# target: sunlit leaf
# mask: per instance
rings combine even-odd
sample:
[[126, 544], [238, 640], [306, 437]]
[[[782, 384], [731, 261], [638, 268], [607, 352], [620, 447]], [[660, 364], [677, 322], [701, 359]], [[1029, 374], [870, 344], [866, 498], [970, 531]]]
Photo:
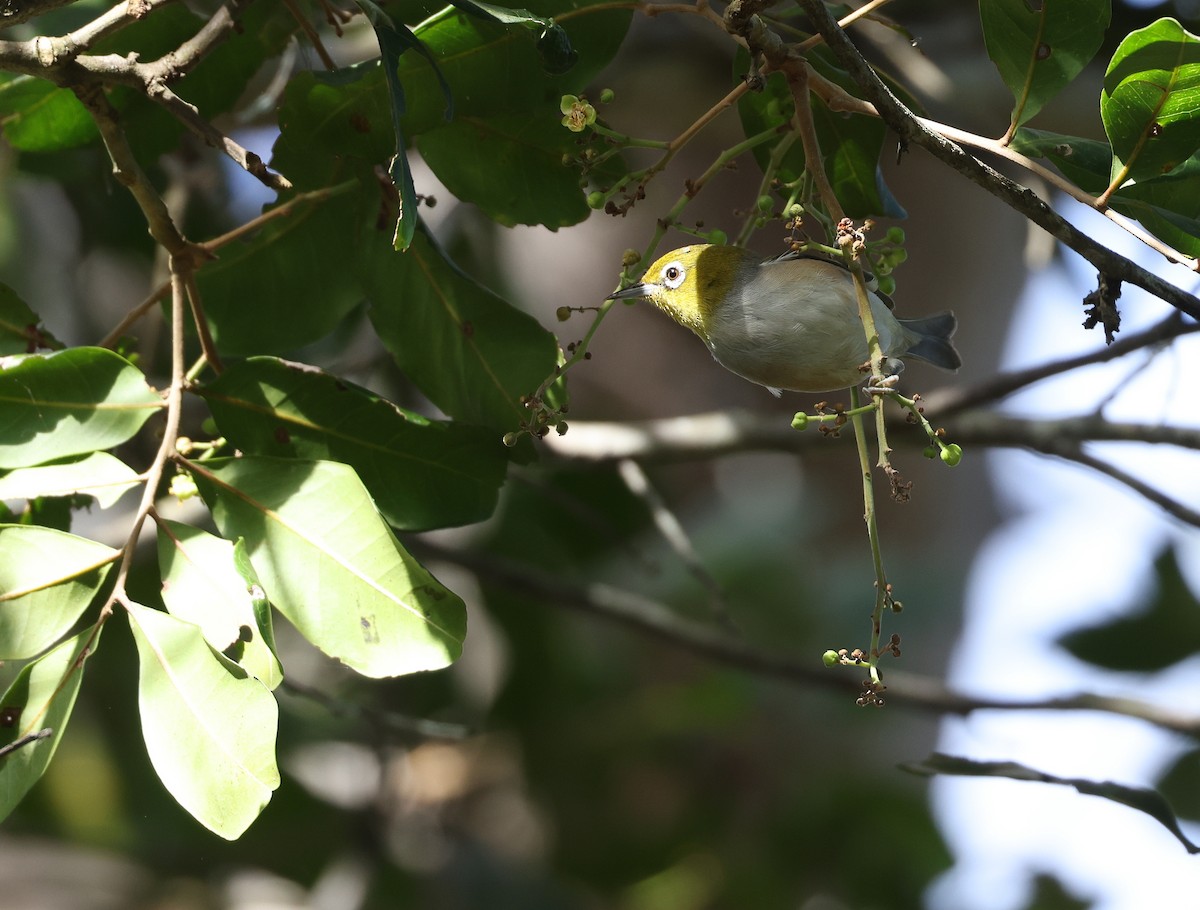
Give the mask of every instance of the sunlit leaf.
[[139, 475], [123, 462], [108, 453], [94, 452], [86, 456], [25, 468], [19, 468], [0, 474], [0, 500], [64, 497], [82, 494], [94, 497], [100, 508], [108, 508], [139, 483]]
[[154, 769], [171, 795], [204, 826], [231, 841], [241, 835], [264, 809], [280, 782], [274, 754], [279, 711], [270, 692], [257, 680], [210, 648], [198, 627], [168, 614], [130, 603], [128, 610], [139, 657], [139, 705], [143, 735]]
[[1137, 182], [1168, 173], [1193, 155], [1200, 146], [1200, 38], [1188, 32], [1174, 19], [1164, 18], [1144, 28], [1131, 32], [1119, 45], [1107, 69], [1100, 104], [1105, 129], [1114, 151], [1111, 180], [1119, 186], [1130, 180]]
[[0, 468], [24, 467], [112, 447], [132, 437], [150, 417], [162, 408], [163, 401], [147, 384], [143, 374], [123, 358], [104, 348], [79, 347], [52, 353], [0, 358]]
[[284, 676], [269, 636], [271, 628], [262, 629], [254, 600], [264, 595], [244, 578], [236, 565], [234, 544], [192, 526], [162, 519], [158, 524], [158, 557], [162, 582], [162, 600], [172, 615], [198, 626], [211, 647], [222, 652], [271, 689], [275, 689]]
[[0, 716], [7, 721], [0, 728], [0, 745], [6, 746], [40, 731], [51, 730], [50, 735], [27, 743], [0, 760], [0, 820], [5, 819], [42, 775], [49, 764], [65, 731], [82, 681], [83, 667], [81, 660], [87, 647], [94, 651], [98, 644], [99, 634], [92, 636], [92, 629], [86, 629], [23, 668], [0, 701]]
[[0, 659], [29, 658], [46, 649], [67, 633], [87, 608], [120, 552], [104, 545], [60, 531], [34, 525], [0, 525]]
[[396, 540], [352, 468], [338, 463], [250, 456], [190, 466], [220, 530], [227, 537], [240, 537], [272, 603], [316, 646], [366, 676], [384, 677], [444, 667], [458, 657], [465, 634], [465, 611], [461, 600], [441, 585]]
[[255, 454], [336, 460], [352, 465], [384, 515], [395, 527], [414, 530], [465, 524], [482, 520], [492, 513], [506, 472], [507, 454], [496, 432], [462, 424], [430, 421], [316, 368], [261, 356], [233, 365], [202, 391], [223, 434], [242, 451]]

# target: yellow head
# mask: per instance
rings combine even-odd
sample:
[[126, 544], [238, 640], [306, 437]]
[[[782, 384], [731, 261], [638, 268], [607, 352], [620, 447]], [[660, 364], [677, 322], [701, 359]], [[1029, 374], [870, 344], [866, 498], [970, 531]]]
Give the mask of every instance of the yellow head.
[[758, 258], [740, 247], [698, 244], [677, 249], [661, 257], [646, 272], [642, 282], [611, 295], [610, 299], [646, 298], [679, 323], [707, 339], [711, 318], [733, 290], [751, 277]]

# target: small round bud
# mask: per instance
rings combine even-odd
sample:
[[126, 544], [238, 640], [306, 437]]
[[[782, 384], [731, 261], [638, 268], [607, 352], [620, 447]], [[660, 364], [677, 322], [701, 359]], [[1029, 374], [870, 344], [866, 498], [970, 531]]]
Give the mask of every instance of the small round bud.
[[711, 244], [724, 246], [728, 241], [727, 233], [719, 229], [715, 229], [707, 234], [707, 238]]
[[787, 208], [784, 214], [785, 217], [791, 219], [799, 218], [803, 216], [804, 212], [803, 206], [798, 203], [794, 203]]
[[803, 412], [797, 412], [794, 416], [791, 422], [792, 428], [796, 430], [803, 430], [807, 427], [809, 420], [809, 416]]
[[836, 666], [841, 662], [838, 653], [833, 650], [826, 650], [822, 656], [822, 661], [826, 667], [832, 667]]
[[890, 256], [891, 260], [894, 264], [898, 265], [906, 261], [908, 257], [907, 249], [900, 248], [893, 251]]
[[519, 437], [517, 433], [511, 432], [506, 432], [502, 438], [503, 444], [507, 447], [514, 447], [517, 443]]
[[641, 254], [637, 251], [631, 248], [625, 250], [622, 255], [622, 267], [629, 268], [637, 264], [641, 261]]
[[895, 279], [888, 275], [883, 275], [878, 278], [878, 286], [880, 291], [886, 295], [890, 295], [895, 292], [896, 284]]
[[952, 443], [941, 450], [940, 455], [941, 460], [948, 466], [952, 467], [957, 465], [961, 462], [962, 456], [962, 450], [960, 446]]
[[886, 233], [886, 237], [887, 241], [893, 244], [903, 244], [906, 238], [905, 231], [899, 227], [890, 227]]
[[925, 458], [930, 459], [937, 457], [938, 453], [937, 447], [931, 445], [924, 448], [922, 453]]
[[561, 436], [565, 435], [568, 431], [569, 427], [567, 421], [560, 421], [556, 424], [555, 429], [558, 435]]
[[194, 446], [193, 440], [185, 436], [178, 436], [175, 445], [176, 450], [180, 455], [187, 456], [192, 450]]
[[767, 195], [761, 195], [756, 202], [756, 206], [759, 212], [765, 214], [769, 214], [775, 205], [771, 197]]
[[570, 308], [566, 306], [561, 306], [556, 309], [556, 317], [558, 321], [563, 322], [567, 321], [570, 318], [571, 312]]
[[600, 102], [605, 104], [612, 103], [615, 99], [615, 93], [611, 88], [606, 88], [601, 91], [599, 98]]
[[606, 201], [605, 196], [602, 192], [594, 191], [586, 196], [586, 204], [593, 209], [600, 209], [604, 207]]

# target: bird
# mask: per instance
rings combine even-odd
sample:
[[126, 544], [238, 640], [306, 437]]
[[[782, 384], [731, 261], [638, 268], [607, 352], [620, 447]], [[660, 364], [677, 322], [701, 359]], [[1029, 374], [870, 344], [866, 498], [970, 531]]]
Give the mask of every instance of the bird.
[[[853, 275], [845, 265], [811, 252], [792, 252], [765, 260], [742, 247], [696, 243], [673, 250], [651, 265], [641, 282], [609, 295], [609, 300], [645, 298], [681, 325], [695, 332], [724, 368], [779, 395], [781, 391], [824, 392], [848, 388], [863, 378], [870, 352], [859, 316]], [[911, 320], [894, 317], [890, 298], [874, 290], [867, 291], [888, 374], [897, 374], [903, 367], [902, 358], [918, 359], [953, 372], [961, 366], [961, 358], [951, 341], [957, 322], [950, 310]]]

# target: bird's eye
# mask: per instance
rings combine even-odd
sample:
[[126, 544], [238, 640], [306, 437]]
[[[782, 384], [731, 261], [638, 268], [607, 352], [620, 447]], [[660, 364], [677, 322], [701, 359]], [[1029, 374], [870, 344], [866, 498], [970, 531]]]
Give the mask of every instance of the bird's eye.
[[686, 276], [686, 270], [677, 262], [672, 262], [665, 267], [662, 272], [663, 281], [669, 289], [676, 289], [682, 284]]

